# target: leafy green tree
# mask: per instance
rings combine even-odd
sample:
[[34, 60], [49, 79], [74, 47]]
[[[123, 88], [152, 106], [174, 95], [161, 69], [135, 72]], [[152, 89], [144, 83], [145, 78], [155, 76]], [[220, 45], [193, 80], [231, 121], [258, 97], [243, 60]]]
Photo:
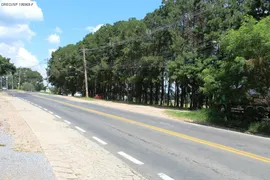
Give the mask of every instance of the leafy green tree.
[[[86, 47], [86, 55], [89, 91], [90, 97], [100, 93], [107, 99], [122, 101], [127, 98], [131, 102], [161, 105], [170, 105], [170, 101], [174, 99], [177, 107], [182, 107], [189, 105], [193, 109], [202, 108], [204, 104], [211, 109], [224, 94], [228, 100], [242, 100], [246, 98], [246, 93], [251, 89], [265, 95], [269, 88], [269, 64], [268, 60], [269, 30], [269, 2], [265, 0], [249, 0], [245, 1], [225, 0], [206, 1], [202, 0], [164, 0], [159, 8], [147, 14], [143, 20], [132, 18], [126, 21], [120, 21], [102, 26], [97, 32], [88, 34], [76, 44], [70, 44], [55, 51], [48, 63], [48, 72], [49, 80], [59, 94], [74, 94], [77, 90], [85, 94], [83, 60], [82, 48]], [[245, 18], [246, 14], [254, 18]]]
[[17, 68], [17, 70], [15, 74], [14, 75], [13, 80], [14, 88], [19, 88], [19, 86], [22, 87], [22, 84], [26, 82], [30, 83], [34, 86], [36, 91], [44, 90], [43, 78], [39, 72], [38, 71], [34, 71], [29, 68]]
[[15, 66], [11, 63], [9, 58], [6, 58], [0, 55], [0, 75], [8, 75], [6, 74], [10, 73], [14, 74], [16, 71], [16, 70]]
[[246, 91], [250, 89], [254, 89], [263, 95], [265, 95], [268, 93], [270, 86], [270, 28], [270, 17], [265, 18], [260, 21], [257, 21], [249, 16], [238, 30], [231, 30], [223, 37], [221, 45], [227, 60], [227, 63], [230, 63], [230, 68], [236, 72], [241, 73], [237, 77], [238, 81], [234, 85], [240, 88], [244, 91]]
[[49, 78], [48, 79], [52, 84], [53, 85], [58, 87], [58, 93], [61, 94], [63, 93], [66, 94], [70, 93], [75, 94], [76, 91], [81, 90], [82, 80], [83, 77], [82, 72], [82, 59], [79, 55], [79, 51], [78, 53], [79, 48], [74, 45], [68, 45], [68, 46], [61, 48], [60, 48], [52, 54], [52, 58], [49, 60], [47, 73]]
[[22, 89], [26, 91], [34, 91], [35, 89], [34, 85], [33, 84], [28, 82], [24, 82], [22, 85]]
[[249, 8], [249, 12], [247, 13], [255, 18], [255, 19], [259, 20], [265, 17], [268, 17], [270, 14], [270, 1], [268, 0], [249, 0], [247, 1]]

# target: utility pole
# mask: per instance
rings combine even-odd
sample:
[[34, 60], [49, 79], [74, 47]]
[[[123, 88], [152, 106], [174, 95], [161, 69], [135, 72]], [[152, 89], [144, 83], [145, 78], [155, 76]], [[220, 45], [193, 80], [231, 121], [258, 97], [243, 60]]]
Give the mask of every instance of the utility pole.
[[85, 81], [85, 85], [86, 97], [88, 98], [89, 97], [88, 94], [88, 87], [87, 74], [87, 70], [86, 66], [87, 68], [86, 64], [85, 51], [84, 45], [83, 48], [83, 55], [84, 69]]
[[1, 77], [1, 90], [2, 88], [2, 75]]

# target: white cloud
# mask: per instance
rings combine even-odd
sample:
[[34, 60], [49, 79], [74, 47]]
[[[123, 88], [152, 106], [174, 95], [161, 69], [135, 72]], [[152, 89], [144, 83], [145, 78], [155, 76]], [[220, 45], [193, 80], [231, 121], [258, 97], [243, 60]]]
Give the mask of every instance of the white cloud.
[[55, 31], [56, 32], [61, 34], [63, 32], [62, 29], [61, 30], [58, 26], [57, 28], [56, 26]]
[[104, 24], [100, 24], [94, 27], [92, 26], [85, 27], [87, 28], [85, 29], [91, 32], [94, 33], [100, 29], [103, 25]]
[[42, 63], [39, 62], [36, 56], [31, 53], [24, 48], [22, 42], [15, 42], [14, 44], [8, 45], [4, 43], [0, 43], [0, 54], [6, 57], [7, 57], [11, 58], [11, 62], [15, 64], [18, 67], [27, 67], [37, 71], [41, 73], [41, 74], [45, 79], [46, 75], [46, 70], [47, 66], [46, 62]]
[[52, 53], [57, 50], [55, 49], [51, 49], [47, 50], [49, 51], [49, 57], [51, 57]]
[[[24, 41], [30, 41], [35, 34], [29, 27], [29, 23], [33, 21], [43, 21], [43, 14], [41, 8], [37, 5], [36, 1], [26, 0], [0, 0], [0, 44], [0, 54], [6, 57], [11, 58], [11, 62], [15, 64], [15, 66], [20, 67], [27, 67], [38, 70], [43, 76], [45, 71], [44, 66], [39, 64], [37, 57], [27, 50], [24, 46]], [[31, 6], [20, 6], [19, 3], [29, 3]], [[8, 6], [4, 3], [14, 3], [18, 5]]]
[[52, 34], [50, 35], [49, 35], [47, 39], [49, 43], [56, 44], [60, 43], [60, 36], [59, 36], [56, 34]]
[[[1, 23], [8, 23], [8, 25], [11, 21], [13, 23], [19, 22], [38, 21], [42, 21], [43, 19], [43, 13], [40, 7], [39, 8], [36, 2], [37, 1], [25, 0], [0, 0], [1, 5], [0, 10]], [[15, 6], [8, 6], [4, 4], [6, 3], [13, 3], [18, 4]], [[19, 3], [28, 3], [31, 5], [29, 6], [20, 6]]]
[[39, 62], [36, 57], [25, 49], [20, 47], [18, 50], [18, 55], [17, 59], [19, 59], [19, 60], [16, 64], [20, 66], [35, 66], [39, 64]]
[[15, 41], [19, 39], [22, 40], [26, 40], [30, 41], [33, 36], [35, 36], [35, 33], [29, 28], [28, 24], [14, 24], [16, 25], [5, 26], [1, 26], [0, 24], [0, 41], [4, 42], [7, 41]]
[[15, 64], [18, 67], [30, 67], [39, 64], [39, 63], [36, 57], [25, 49], [22, 42], [16, 42], [9, 45], [8, 45], [4, 43], [0, 43], [0, 52], [3, 56], [11, 58], [11, 62]]

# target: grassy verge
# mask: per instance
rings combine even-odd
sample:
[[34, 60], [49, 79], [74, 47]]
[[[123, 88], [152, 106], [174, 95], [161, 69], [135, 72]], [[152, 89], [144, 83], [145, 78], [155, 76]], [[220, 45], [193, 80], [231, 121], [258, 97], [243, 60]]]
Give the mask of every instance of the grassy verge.
[[255, 122], [251, 123], [247, 123], [247, 121], [238, 119], [236, 120], [229, 120], [225, 118], [221, 118], [222, 116], [218, 113], [212, 110], [208, 109], [203, 109], [201, 110], [185, 112], [184, 112], [176, 110], [167, 110], [166, 113], [171, 116], [179, 118], [196, 123], [223, 128], [227, 128], [238, 131], [250, 133], [255, 134], [267, 135], [268, 137], [270, 134], [270, 121]]
[[248, 129], [248, 130], [250, 133], [259, 134], [265, 134], [270, 135], [270, 122], [265, 121], [263, 122], [257, 122], [251, 123]]

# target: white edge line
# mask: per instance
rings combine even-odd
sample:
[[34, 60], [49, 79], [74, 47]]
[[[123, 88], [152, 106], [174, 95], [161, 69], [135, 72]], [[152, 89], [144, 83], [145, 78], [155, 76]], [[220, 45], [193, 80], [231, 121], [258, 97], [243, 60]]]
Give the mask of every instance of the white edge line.
[[81, 128], [77, 126], [75, 126], [75, 128], [84, 133], [87, 132]]
[[100, 139], [94, 136], [92, 138], [99, 142], [100, 143], [104, 145], [108, 144], [107, 143]]
[[144, 163], [140, 161], [125, 153], [121, 151], [119, 152], [118, 153], [118, 154], [124, 157], [134, 163], [138, 165], [143, 165]]
[[54, 116], [58, 118], [61, 119], [61, 117], [57, 115]]
[[158, 173], [158, 175], [161, 179], [166, 180], [174, 180], [174, 179], [170, 177], [163, 173]]
[[53, 112], [49, 111], [48, 110], [49, 113], [54, 114]]
[[68, 120], [63, 120], [64, 122], [70, 125], [72, 123], [68, 121], [66, 121]]
[[43, 108], [43, 110], [48, 111], [46, 108]]

